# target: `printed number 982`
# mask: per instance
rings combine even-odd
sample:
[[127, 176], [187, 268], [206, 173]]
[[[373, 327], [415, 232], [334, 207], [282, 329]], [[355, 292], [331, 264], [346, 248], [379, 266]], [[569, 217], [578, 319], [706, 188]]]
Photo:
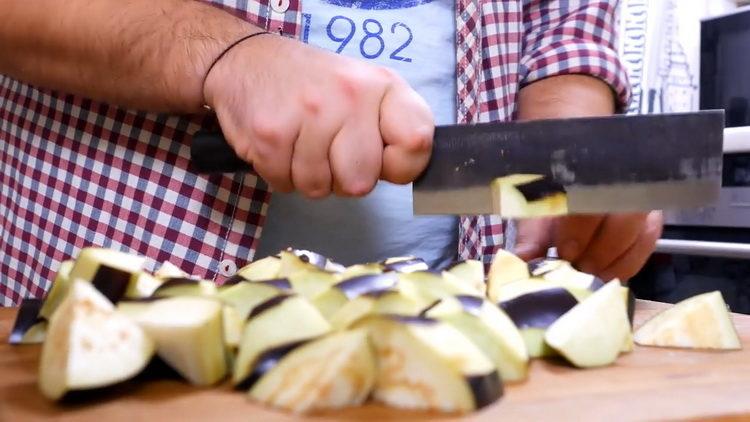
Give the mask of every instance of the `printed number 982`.
[[[380, 57], [386, 49], [386, 42], [382, 36], [384, 32], [384, 28], [380, 21], [373, 19], [365, 19], [361, 25], [361, 30], [364, 34], [359, 43], [359, 50], [362, 57], [369, 59], [374, 59]], [[353, 20], [345, 16], [338, 15], [331, 18], [327, 26], [326, 32], [329, 38], [335, 42], [340, 43], [336, 51], [340, 54], [355, 36], [357, 31], [357, 26]], [[411, 58], [400, 55], [403, 50], [413, 41], [413, 35], [411, 30], [406, 24], [399, 22], [391, 24], [390, 33], [397, 36], [403, 34], [407, 35], [406, 39], [396, 48], [390, 53], [389, 58], [393, 60], [407, 62], [412, 62]], [[337, 25], [336, 32], [339, 34], [334, 33], [334, 25], [341, 20], [347, 28], [344, 34], [340, 33], [341, 25]]]

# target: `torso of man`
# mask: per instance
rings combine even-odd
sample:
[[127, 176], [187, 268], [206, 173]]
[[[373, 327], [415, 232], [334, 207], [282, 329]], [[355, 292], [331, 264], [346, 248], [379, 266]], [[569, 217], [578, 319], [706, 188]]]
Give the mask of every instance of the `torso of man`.
[[[399, 73], [430, 105], [437, 125], [455, 123], [455, 71], [456, 67], [454, 0], [305, 0], [303, 14], [301, 39], [309, 44], [388, 67]], [[458, 220], [455, 216], [419, 217], [412, 214], [412, 186], [379, 182], [373, 192], [364, 198], [354, 199], [333, 197], [322, 200], [308, 200], [296, 194], [274, 194], [269, 207], [267, 220], [261, 236], [257, 258], [273, 254], [288, 246], [311, 249], [347, 264], [377, 260], [392, 256], [412, 255], [421, 257], [434, 267], [443, 266], [455, 259], [457, 250]]]

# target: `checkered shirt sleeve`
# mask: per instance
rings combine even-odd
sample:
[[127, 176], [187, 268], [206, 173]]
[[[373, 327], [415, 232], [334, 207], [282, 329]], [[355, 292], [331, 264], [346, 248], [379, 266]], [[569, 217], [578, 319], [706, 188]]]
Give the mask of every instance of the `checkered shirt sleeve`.
[[550, 76], [569, 74], [583, 74], [599, 78], [611, 87], [617, 99], [618, 110], [624, 111], [631, 96], [626, 71], [617, 54], [615, 26], [618, 1], [560, 0], [555, 1], [535, 0], [524, 0], [524, 47], [519, 69], [522, 86]]

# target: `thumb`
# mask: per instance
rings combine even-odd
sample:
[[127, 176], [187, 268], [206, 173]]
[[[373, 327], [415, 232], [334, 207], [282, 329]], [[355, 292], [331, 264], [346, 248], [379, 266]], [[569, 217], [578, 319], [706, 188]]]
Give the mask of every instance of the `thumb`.
[[547, 250], [552, 244], [552, 230], [553, 218], [540, 218], [536, 219], [522, 219], [517, 221], [517, 231], [514, 254], [527, 261], [536, 258], [546, 256]]

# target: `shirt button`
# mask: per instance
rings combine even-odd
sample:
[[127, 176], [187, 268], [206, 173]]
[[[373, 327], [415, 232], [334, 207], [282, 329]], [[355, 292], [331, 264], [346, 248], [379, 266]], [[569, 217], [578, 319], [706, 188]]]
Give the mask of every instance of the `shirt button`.
[[228, 277], [235, 275], [237, 271], [237, 267], [234, 261], [226, 259], [221, 261], [219, 265], [219, 271], [221, 275]]
[[290, 4], [290, 0], [270, 0], [270, 4], [273, 11], [277, 13], [285, 13], [289, 8]]

